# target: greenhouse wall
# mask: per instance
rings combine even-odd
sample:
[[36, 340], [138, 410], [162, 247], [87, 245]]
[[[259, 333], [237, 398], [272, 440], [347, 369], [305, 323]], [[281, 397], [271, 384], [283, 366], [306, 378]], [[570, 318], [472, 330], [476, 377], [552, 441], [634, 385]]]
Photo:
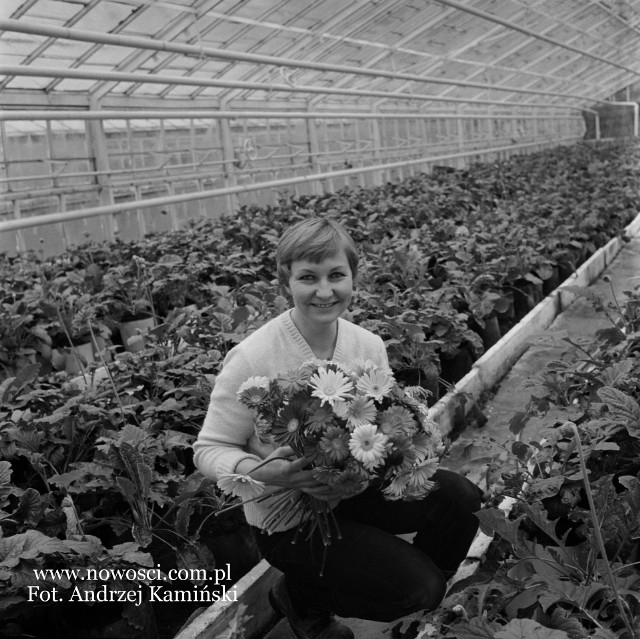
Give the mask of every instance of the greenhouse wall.
[[[579, 116], [544, 117], [519, 114], [436, 116], [354, 114], [344, 117], [314, 117], [302, 115], [258, 118], [145, 118], [37, 120], [1, 122], [3, 145], [0, 186], [3, 197], [0, 220], [24, 220], [24, 227], [0, 232], [0, 250], [8, 254], [33, 249], [50, 255], [89, 240], [130, 239], [178, 228], [191, 219], [231, 214], [244, 204], [275, 205], [282, 194], [296, 195], [335, 191], [348, 186], [365, 187], [401, 179], [418, 172], [429, 171], [434, 164], [460, 168], [477, 161], [492, 161], [583, 138], [585, 124]], [[41, 216], [87, 211], [73, 219], [52, 222]], [[113, 207], [109, 214], [94, 215], [96, 208]], [[119, 209], [134, 202], [144, 202], [143, 206]], [[237, 191], [215, 194], [222, 189]], [[207, 193], [194, 199], [192, 194]]]

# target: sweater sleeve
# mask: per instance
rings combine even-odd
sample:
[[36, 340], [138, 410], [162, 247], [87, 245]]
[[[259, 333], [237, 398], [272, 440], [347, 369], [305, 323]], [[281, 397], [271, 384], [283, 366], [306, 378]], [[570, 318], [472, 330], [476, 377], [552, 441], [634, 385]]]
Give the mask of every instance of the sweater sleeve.
[[260, 461], [261, 457], [248, 451], [249, 440], [254, 434], [253, 412], [237, 400], [238, 387], [251, 376], [251, 366], [242, 348], [236, 348], [229, 352], [220, 373], [216, 379], [204, 423], [194, 447], [194, 464], [207, 477], [218, 479], [220, 475], [234, 472], [239, 462], [248, 458]]
[[384, 366], [389, 367], [388, 354], [384, 342], [380, 336], [376, 335], [377, 340], [379, 344], [380, 353], [379, 358], [380, 356], [380, 363]]

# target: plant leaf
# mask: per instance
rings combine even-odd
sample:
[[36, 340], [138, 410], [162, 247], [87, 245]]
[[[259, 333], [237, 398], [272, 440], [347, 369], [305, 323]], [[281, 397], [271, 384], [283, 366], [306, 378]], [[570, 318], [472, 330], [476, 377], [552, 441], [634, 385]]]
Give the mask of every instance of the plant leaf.
[[458, 639], [496, 639], [495, 631], [502, 627], [497, 623], [489, 621], [485, 618], [476, 617], [467, 622], [463, 622], [452, 627], [453, 635]]
[[631, 397], [627, 394], [610, 386], [606, 386], [597, 390], [597, 394], [607, 406], [613, 417], [628, 425], [634, 426], [634, 430], [640, 435], [640, 405]]
[[529, 485], [528, 492], [530, 497], [538, 499], [543, 499], [557, 495], [565, 480], [564, 475], [553, 476], [553, 477], [538, 479], [539, 478], [533, 479]]
[[494, 635], [495, 639], [570, 639], [566, 632], [561, 630], [548, 628], [531, 619], [513, 619], [505, 626]]

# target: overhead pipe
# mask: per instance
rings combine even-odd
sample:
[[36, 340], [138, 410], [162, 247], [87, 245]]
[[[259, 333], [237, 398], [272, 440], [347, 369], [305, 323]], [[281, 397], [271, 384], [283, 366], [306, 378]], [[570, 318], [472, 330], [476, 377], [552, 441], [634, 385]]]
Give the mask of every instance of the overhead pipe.
[[[415, 101], [441, 101], [468, 104], [469, 100], [461, 98], [443, 97], [430, 95], [367, 90], [281, 84], [271, 84], [243, 81], [218, 80], [180, 76], [101, 71], [85, 71], [78, 69], [62, 69], [21, 65], [3, 65], [0, 69], [1, 74], [12, 76], [48, 77], [123, 82], [131, 82], [240, 89], [259, 90], [269, 93], [275, 91], [286, 92], [385, 98]], [[476, 99], [472, 103], [521, 107], [522, 103], [506, 101]], [[525, 106], [575, 109], [579, 107], [552, 103], [529, 103]]]
[[394, 169], [423, 164], [452, 160], [467, 157], [479, 156], [537, 147], [543, 144], [552, 142], [556, 145], [566, 142], [576, 142], [576, 137], [572, 137], [514, 145], [475, 150], [383, 164], [307, 175], [264, 182], [234, 186], [171, 196], [138, 200], [124, 203], [36, 216], [5, 221], [0, 221], [0, 233], [9, 231], [91, 217], [111, 215], [139, 209], [169, 204], [174, 204], [191, 201], [298, 184], [302, 184], [321, 180], [358, 175], [363, 173]]
[[[371, 112], [279, 111], [228, 111], [206, 110], [101, 110], [20, 110], [0, 111], [0, 121], [63, 120], [172, 119], [298, 119], [540, 119], [538, 114], [506, 114], [484, 113], [480, 114], [455, 112], [449, 113], [411, 113]], [[552, 114], [547, 117], [572, 119], [576, 117], [557, 114]], [[577, 111], [585, 110], [578, 107], [573, 107]]]
[[432, 0], [435, 2], [481, 18], [527, 35], [564, 49], [574, 52], [602, 63], [622, 69], [636, 76], [640, 76], [640, 71], [627, 66], [623, 64], [573, 46], [523, 27], [519, 25], [489, 13], [460, 3], [454, 0]]
[[104, 44], [178, 53], [200, 57], [206, 57], [259, 64], [268, 64], [280, 67], [300, 68], [328, 72], [346, 73], [356, 75], [372, 77], [384, 77], [396, 80], [405, 80], [422, 83], [448, 85], [453, 85], [491, 91], [500, 91], [510, 93], [520, 93], [577, 99], [583, 101], [588, 99], [583, 95], [549, 92], [532, 89], [500, 86], [474, 82], [375, 69], [308, 61], [246, 52], [232, 51], [217, 48], [183, 44], [172, 42], [158, 42], [149, 38], [111, 34], [46, 25], [39, 25], [11, 19], [0, 19], [0, 30], [10, 31]]
[[[389, 54], [405, 54], [415, 57], [424, 58], [433, 62], [442, 61], [442, 56], [432, 53], [402, 46], [397, 46], [379, 42], [324, 32], [318, 33], [306, 28], [296, 27], [247, 18], [208, 10], [206, 15], [234, 23], [251, 25], [263, 28], [271, 29], [286, 33], [290, 32], [299, 35], [339, 42], [354, 44], [359, 47], [369, 47], [379, 49]], [[480, 68], [483, 73], [488, 68], [509, 73], [518, 73], [521, 71], [517, 68], [492, 64], [488, 65], [482, 62], [461, 58], [456, 55], [447, 55], [446, 60]], [[547, 74], [530, 71], [524, 71], [523, 73], [538, 79], [563, 81], [563, 79], [551, 77]], [[582, 80], [583, 84], [597, 88], [596, 84]]]

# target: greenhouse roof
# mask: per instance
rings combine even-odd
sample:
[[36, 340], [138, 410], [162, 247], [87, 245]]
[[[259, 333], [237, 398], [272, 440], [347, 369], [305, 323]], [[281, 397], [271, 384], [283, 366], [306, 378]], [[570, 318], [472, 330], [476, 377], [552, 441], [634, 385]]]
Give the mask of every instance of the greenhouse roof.
[[5, 109], [179, 108], [228, 109], [251, 108], [332, 110], [341, 109], [429, 111], [473, 108], [590, 109], [640, 77], [640, 0], [351, 0], [73, 0], [2, 0], [0, 7], [0, 106]]

